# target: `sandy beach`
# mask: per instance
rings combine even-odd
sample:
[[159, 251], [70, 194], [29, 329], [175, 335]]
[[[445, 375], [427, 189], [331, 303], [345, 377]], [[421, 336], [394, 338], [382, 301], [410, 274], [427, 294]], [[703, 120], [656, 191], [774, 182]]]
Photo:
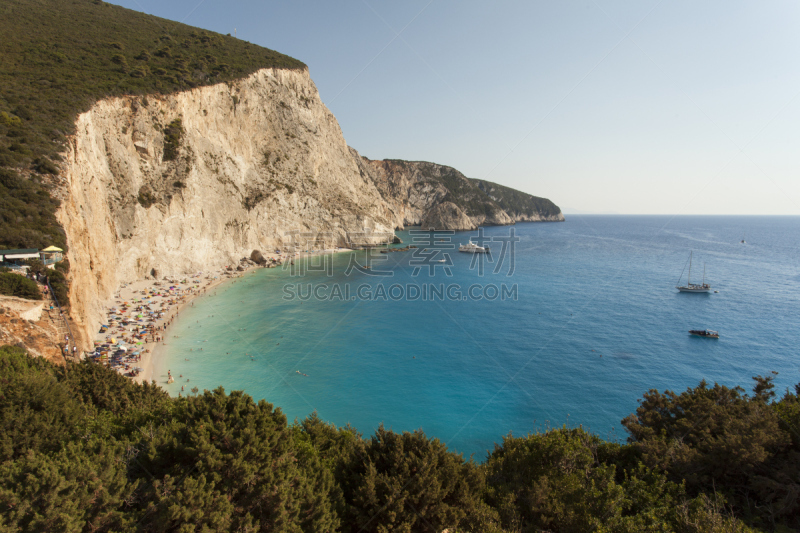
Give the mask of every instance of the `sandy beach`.
[[208, 294], [223, 283], [232, 279], [239, 279], [258, 268], [269, 266], [279, 268], [284, 262], [297, 260], [307, 256], [351, 251], [345, 247], [288, 254], [264, 254], [268, 265], [260, 266], [250, 261], [243, 261], [214, 271], [200, 272], [190, 275], [140, 280], [122, 284], [114, 296], [105, 304], [106, 316], [102, 327], [94, 338], [95, 351], [87, 355], [99, 363], [108, 365], [139, 383], [150, 382], [155, 378], [154, 371], [155, 362], [166, 349], [170, 323], [197, 297]]
[[179, 314], [182, 309], [188, 305], [191, 305], [192, 300], [201, 295], [206, 294], [229, 279], [239, 278], [243, 276], [245, 272], [236, 271], [236, 275], [226, 275], [226, 271], [220, 271], [209, 275], [210, 279], [207, 284], [202, 286], [202, 289], [184, 295], [180, 302], [172, 309], [168, 313], [161, 321], [161, 339], [155, 342], [145, 343], [140, 366], [143, 370], [139, 375], [133, 378], [136, 382], [142, 383], [150, 381], [154, 379], [154, 362], [167, 343], [165, 336], [168, 330], [168, 326]]

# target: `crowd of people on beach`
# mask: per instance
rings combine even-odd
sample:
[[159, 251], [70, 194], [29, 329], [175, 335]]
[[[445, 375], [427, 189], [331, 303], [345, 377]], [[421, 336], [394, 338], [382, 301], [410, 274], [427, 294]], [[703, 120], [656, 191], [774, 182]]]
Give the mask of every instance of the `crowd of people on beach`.
[[102, 325], [94, 342], [94, 350], [89, 357], [130, 377], [134, 377], [144, 370], [136, 364], [142, 361], [143, 354], [152, 350], [152, 345], [163, 340], [166, 329], [178, 315], [177, 308], [187, 300], [205, 291], [220, 276], [204, 275], [199, 273], [187, 278], [153, 281], [146, 289], [130, 291], [124, 298], [123, 293], [128, 286], [123, 286], [119, 294], [115, 295], [115, 305], [106, 310], [106, 323]]
[[[180, 307], [224, 279], [238, 277], [256, 263], [243, 259], [239, 265], [226, 267], [219, 271], [208, 273], [199, 272], [191, 276], [180, 278], [167, 278], [123, 285], [114, 297], [113, 304], [106, 309], [106, 321], [100, 328], [94, 341], [94, 350], [86, 355], [91, 359], [108, 366], [129, 377], [137, 377], [144, 371], [142, 359], [154, 349], [156, 343], [165, 342], [166, 330], [178, 316]], [[273, 265], [280, 262], [272, 261]]]
[[[251, 268], [259, 265], [267, 268], [279, 266], [297, 256], [300, 252], [287, 253], [276, 250], [274, 255], [264, 257], [265, 262], [257, 263], [249, 258], [242, 258], [238, 265], [230, 265], [216, 272], [205, 273], [201, 272], [182, 278], [168, 278], [123, 284], [112, 303], [106, 310], [106, 318], [95, 337], [93, 351], [84, 354], [96, 362], [106, 365], [126, 376], [135, 378], [145, 372], [146, 360], [158, 342], [166, 343], [166, 330], [178, 316], [181, 306], [223, 280], [238, 277]], [[311, 254], [339, 251], [334, 250], [304, 251]], [[167, 385], [175, 380], [172, 374], [168, 372]]]

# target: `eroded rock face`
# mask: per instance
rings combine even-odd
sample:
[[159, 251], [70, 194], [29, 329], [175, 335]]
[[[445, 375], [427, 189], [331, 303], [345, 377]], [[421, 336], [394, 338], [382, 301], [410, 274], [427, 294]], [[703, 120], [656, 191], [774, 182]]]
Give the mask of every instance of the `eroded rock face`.
[[419, 225], [425, 228], [460, 230], [473, 230], [480, 226], [507, 225], [520, 221], [554, 221], [563, 220], [563, 215], [543, 216], [539, 213], [507, 213], [488, 192], [454, 168], [429, 162], [393, 160], [374, 161], [360, 156], [351, 148], [353, 155], [358, 159], [360, 171], [373, 181], [385, 200], [394, 206], [394, 211], [398, 216], [394, 225], [399, 228], [408, 225]]
[[374, 161], [360, 156], [355, 150], [351, 148], [352, 155], [358, 163], [361, 173], [375, 184], [382, 196], [393, 204], [396, 216], [395, 223], [395, 228], [402, 228], [408, 225], [419, 225], [431, 209], [442, 202], [449, 192], [447, 188], [441, 184], [426, 178], [419, 166], [403, 161], [384, 160], [380, 161]]
[[464, 213], [465, 212], [453, 203], [445, 201], [434, 206], [426, 213], [420, 224], [422, 229], [439, 229], [466, 230], [471, 230], [477, 227], [471, 218]]
[[48, 312], [44, 312], [44, 302], [27, 300], [6, 296], [0, 296], [0, 344], [18, 346], [24, 348], [33, 356], [44, 357], [55, 364], [64, 364], [64, 359], [57, 343], [63, 342], [63, 338], [59, 338], [58, 330], [51, 320]]
[[[161, 277], [212, 270], [233, 263], [254, 249], [279, 249], [299, 240], [305, 247], [346, 245], [348, 232], [392, 232], [398, 216], [368, 177], [363, 175], [344, 139], [336, 119], [322, 103], [307, 72], [265, 69], [237, 82], [205, 87], [166, 96], [131, 97], [102, 100], [78, 118], [76, 132], [69, 145], [63, 174], [67, 179], [67, 195], [58, 216], [67, 233], [72, 276], [71, 297], [74, 316], [89, 333], [100, 324], [102, 303], [114, 293], [120, 281], [145, 278], [155, 269]], [[182, 130], [178, 142], [165, 142], [166, 132]]]

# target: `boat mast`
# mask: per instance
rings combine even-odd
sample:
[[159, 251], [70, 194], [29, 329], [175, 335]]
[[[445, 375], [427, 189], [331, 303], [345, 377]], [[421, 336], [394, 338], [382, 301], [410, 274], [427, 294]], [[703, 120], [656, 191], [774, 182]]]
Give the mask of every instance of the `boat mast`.
[[702, 282], [704, 287], [705, 285], [705, 279], [706, 267], [704, 262], [704, 266], [703, 282]]
[[691, 286], [690, 277], [691, 273], [692, 257], [692, 253], [690, 250], [690, 256], [689, 271], [687, 277], [687, 286]]

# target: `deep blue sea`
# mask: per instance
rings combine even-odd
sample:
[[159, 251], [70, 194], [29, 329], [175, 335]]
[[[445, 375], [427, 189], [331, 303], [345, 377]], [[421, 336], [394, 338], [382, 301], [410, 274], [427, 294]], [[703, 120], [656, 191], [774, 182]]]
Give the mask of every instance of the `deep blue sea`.
[[[569, 216], [564, 223], [529, 223], [485, 229], [492, 256], [478, 258], [446, 248], [478, 236], [478, 232], [427, 234], [398, 233], [406, 245], [416, 239], [418, 250], [377, 255], [369, 270], [353, 268], [352, 258], [365, 265], [366, 251], [316, 258], [307, 270], [260, 269], [225, 284], [181, 313], [168, 333], [168, 352], [156, 365], [157, 380], [174, 395], [189, 388], [239, 390], [279, 406], [291, 421], [317, 411], [322, 418], [338, 425], [351, 424], [368, 436], [381, 424], [396, 431], [419, 429], [478, 461], [509, 432], [519, 435], [550, 426], [582, 426], [606, 439], [623, 440], [627, 436], [619, 421], [634, 411], [643, 393], [650, 389], [682, 391], [704, 380], [751, 389], [752, 376], [776, 371], [779, 392], [800, 381], [800, 217], [708, 216]], [[718, 294], [684, 294], [674, 289], [682, 273], [685, 284], [689, 252], [693, 252], [692, 282], [701, 282], [702, 275]], [[720, 331], [720, 340], [690, 337], [688, 329], [709, 328]], [[166, 370], [183, 377], [167, 387]]]

